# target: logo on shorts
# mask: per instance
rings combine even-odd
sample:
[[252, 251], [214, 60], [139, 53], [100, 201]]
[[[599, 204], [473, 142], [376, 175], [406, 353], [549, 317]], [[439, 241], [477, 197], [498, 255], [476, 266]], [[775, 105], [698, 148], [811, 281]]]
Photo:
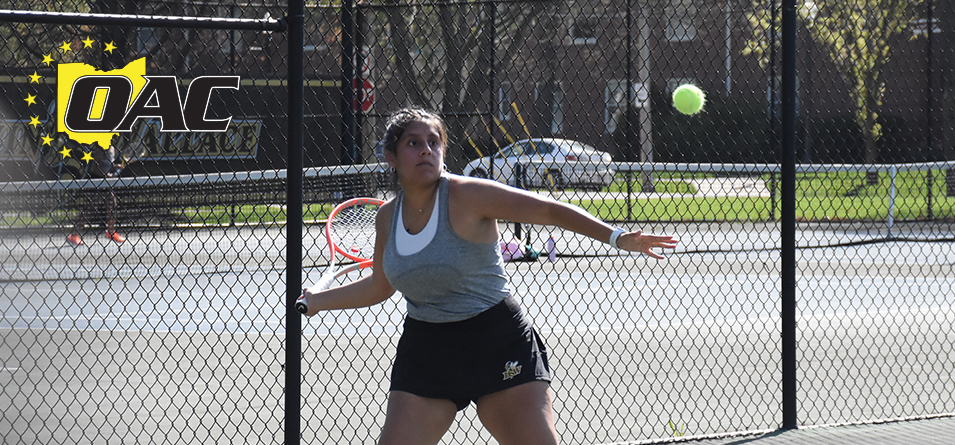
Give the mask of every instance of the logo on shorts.
[[513, 378], [521, 373], [522, 367], [518, 361], [512, 361], [505, 364], [505, 370], [503, 374], [503, 380], [508, 380]]

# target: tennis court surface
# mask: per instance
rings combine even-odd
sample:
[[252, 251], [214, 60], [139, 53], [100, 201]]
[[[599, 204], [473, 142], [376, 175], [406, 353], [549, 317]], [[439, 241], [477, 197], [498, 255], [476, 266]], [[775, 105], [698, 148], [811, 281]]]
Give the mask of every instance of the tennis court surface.
[[[278, 442], [282, 440], [284, 357], [284, 236], [282, 227], [151, 228], [131, 233], [121, 246], [97, 239], [80, 248], [65, 246], [59, 233], [3, 233], [3, 245], [2, 392], [0, 428], [18, 443], [145, 443], [160, 435], [182, 443]], [[565, 443], [650, 443], [700, 435], [716, 435], [705, 443], [892, 443], [899, 434], [914, 438], [953, 437], [951, 419], [805, 429], [754, 436], [731, 436], [735, 431], [772, 431], [779, 425], [778, 241], [774, 224], [673, 224], [644, 225], [646, 231], [678, 234], [682, 246], [666, 260], [658, 262], [635, 256], [622, 257], [572, 234], [534, 227], [534, 237], [554, 236], [561, 255], [557, 260], [507, 263], [517, 293], [550, 348], [558, 428]], [[952, 400], [955, 339], [955, 317], [950, 290], [955, 284], [955, 274], [948, 273], [955, 259], [951, 243], [915, 239], [925, 227], [895, 226], [909, 241], [863, 242], [877, 227], [863, 225], [851, 230], [806, 226], [799, 233], [798, 262], [805, 273], [799, 278], [800, 417], [821, 424], [904, 417], [896, 414], [916, 410], [955, 411]], [[303, 380], [303, 440], [322, 443], [370, 443], [383, 422], [390, 364], [404, 311], [399, 295], [377, 307], [323, 314], [304, 322]], [[461, 415], [443, 443], [493, 443], [470, 408]], [[320, 224], [306, 229], [307, 282], [317, 279], [323, 269], [324, 241]], [[574, 245], [583, 245], [587, 255], [572, 255]], [[917, 245], [919, 256], [900, 253]], [[934, 226], [934, 236], [950, 227]]]

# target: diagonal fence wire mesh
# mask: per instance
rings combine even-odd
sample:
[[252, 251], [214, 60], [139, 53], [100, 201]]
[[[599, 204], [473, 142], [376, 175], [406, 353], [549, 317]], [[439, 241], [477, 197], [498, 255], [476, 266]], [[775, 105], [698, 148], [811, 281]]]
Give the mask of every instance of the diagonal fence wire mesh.
[[[255, 63], [256, 55], [283, 61], [285, 51], [257, 42], [270, 41], [270, 33], [88, 24], [89, 13], [190, 17], [199, 15], [244, 18], [266, 30], [265, 8], [214, 7], [163, 2], [64, 2], [46, 6], [72, 15], [73, 24], [21, 23], [25, 18], [4, 18], [2, 53], [2, 171], [3, 253], [0, 356], [3, 360], [0, 429], [3, 443], [220, 442], [275, 442], [281, 437], [284, 339], [279, 298], [270, 298], [282, 284], [283, 209], [284, 184], [280, 178], [254, 180], [248, 172], [281, 168], [284, 138], [274, 124], [284, 121], [274, 93], [283, 78], [268, 64]], [[181, 114], [191, 80], [202, 75], [229, 76], [236, 64], [269, 68], [242, 72], [243, 83], [234, 95], [215, 88], [199, 110], [203, 119], [233, 118], [224, 132], [161, 132], [158, 120], [138, 119], [130, 132], [111, 137], [111, 127], [97, 143], [61, 128], [71, 89], [81, 77], [107, 72], [138, 82], [143, 75], [166, 76], [177, 83], [153, 94], [142, 114], [162, 115], [164, 125]], [[121, 86], [109, 91], [94, 87], [93, 100], [126, 108], [134, 102], [129, 90], [124, 105]], [[20, 9], [19, 17], [38, 5], [2, 1], [0, 9]], [[101, 124], [112, 116], [104, 113], [87, 115], [88, 123]], [[251, 88], [253, 77], [264, 87]]]
[[[678, 235], [682, 246], [664, 262], [619, 254], [603, 244], [559, 229], [501, 222], [502, 239], [526, 254], [506, 265], [515, 293], [550, 349], [558, 432], [565, 443], [623, 443], [774, 429], [780, 426], [781, 193], [778, 163], [780, 139], [793, 136], [797, 148], [796, 231], [799, 425], [820, 425], [953, 414], [953, 225], [955, 197], [952, 112], [950, 35], [944, 23], [955, 21], [950, 2], [909, 2], [871, 43], [882, 49], [878, 64], [839, 56], [863, 54], [834, 44], [835, 30], [873, 27], [864, 11], [837, 21], [838, 2], [799, 11], [797, 72], [781, 73], [778, 53], [780, 5], [776, 2], [566, 1], [342, 2], [305, 4], [305, 116], [287, 116], [289, 43], [281, 30], [90, 24], [75, 15], [70, 23], [25, 23], [9, 14], [2, 23], [0, 186], [2, 259], [0, 431], [5, 443], [281, 442], [285, 417], [300, 415], [303, 442], [374, 443], [384, 421], [392, 358], [406, 310], [400, 295], [372, 308], [319, 314], [303, 324], [302, 413], [283, 411], [287, 131], [289, 118], [305, 120], [305, 282], [315, 281], [328, 264], [321, 222], [336, 203], [353, 196], [391, 197], [395, 191], [377, 145], [387, 114], [408, 104], [437, 109], [449, 124], [448, 169], [453, 173], [490, 178], [581, 206], [593, 214], [626, 228]], [[60, 126], [68, 99], [59, 88], [76, 80], [67, 64], [84, 64], [102, 71], [129, 68], [142, 57], [146, 76], [175, 78], [177, 107], [163, 93], [147, 98], [130, 131], [107, 141], [116, 151], [102, 150]], [[237, 20], [268, 24], [287, 14], [286, 2], [180, 1], [62, 1], [51, 7], [61, 12]], [[224, 132], [160, 131], [185, 108], [193, 78], [238, 75], [239, 89], [213, 89], [203, 119], [232, 119]], [[472, 406], [459, 415], [441, 443], [494, 443]], [[698, 84], [707, 94], [703, 113], [686, 117], [670, 107], [669, 92], [684, 82]], [[798, 121], [794, 135], [781, 134], [781, 77], [796, 76]], [[850, 77], [852, 66], [876, 66], [867, 79]], [[29, 10], [24, 2], [0, 1], [0, 10]], [[127, 237], [123, 244], [104, 237], [107, 229]], [[75, 229], [85, 244], [67, 244]], [[90, 106], [87, 123], [103, 120]], [[109, 98], [92, 94], [105, 111]]]

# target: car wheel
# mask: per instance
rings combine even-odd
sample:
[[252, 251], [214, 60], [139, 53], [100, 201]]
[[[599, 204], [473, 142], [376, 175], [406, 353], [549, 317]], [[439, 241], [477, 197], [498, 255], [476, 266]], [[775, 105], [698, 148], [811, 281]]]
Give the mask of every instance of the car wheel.
[[487, 173], [483, 170], [479, 169], [477, 169], [470, 172], [469, 176], [477, 178], [487, 179], [488, 177]]

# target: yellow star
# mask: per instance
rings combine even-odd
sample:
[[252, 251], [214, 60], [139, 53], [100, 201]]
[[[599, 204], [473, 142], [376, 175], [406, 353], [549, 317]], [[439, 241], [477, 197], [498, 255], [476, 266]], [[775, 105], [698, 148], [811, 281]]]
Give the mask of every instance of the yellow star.
[[64, 146], [64, 148], [60, 151], [58, 152], [62, 155], [62, 159], [64, 159], [68, 157], [71, 157], [71, 153], [70, 149]]
[[87, 164], [90, 162], [94, 159], [92, 154], [93, 153], [84, 151], [84, 154], [81, 159], [87, 163]]
[[68, 52], [72, 50], [71, 45], [70, 43], [66, 42], [64, 42], [59, 48], [65, 52]]
[[112, 42], [107, 43], [105, 47], [104, 51], [109, 53], [111, 54], [113, 50], [117, 49], [117, 48], [114, 44], [114, 42], [110, 41]]
[[27, 94], [29, 95], [24, 99], [22, 99], [28, 103], [28, 105], [35, 105], [36, 103], [36, 96], [31, 94]]
[[49, 55], [44, 55], [43, 58], [42, 63], [46, 64], [48, 67], [54, 61], [51, 54], [47, 54]]
[[92, 44], [96, 42], [88, 37], [82, 41], [84, 44], [84, 48], [92, 48]]
[[33, 74], [33, 75], [28, 76], [30, 79], [30, 83], [39, 83], [39, 80], [42, 79], [42, 76], [38, 75], [39, 74], [35, 71]]
[[53, 138], [48, 135], [45, 135], [41, 137], [42, 141], [42, 145], [51, 145]]
[[29, 125], [33, 126], [35, 128], [41, 125], [38, 116], [33, 116], [28, 124]]

